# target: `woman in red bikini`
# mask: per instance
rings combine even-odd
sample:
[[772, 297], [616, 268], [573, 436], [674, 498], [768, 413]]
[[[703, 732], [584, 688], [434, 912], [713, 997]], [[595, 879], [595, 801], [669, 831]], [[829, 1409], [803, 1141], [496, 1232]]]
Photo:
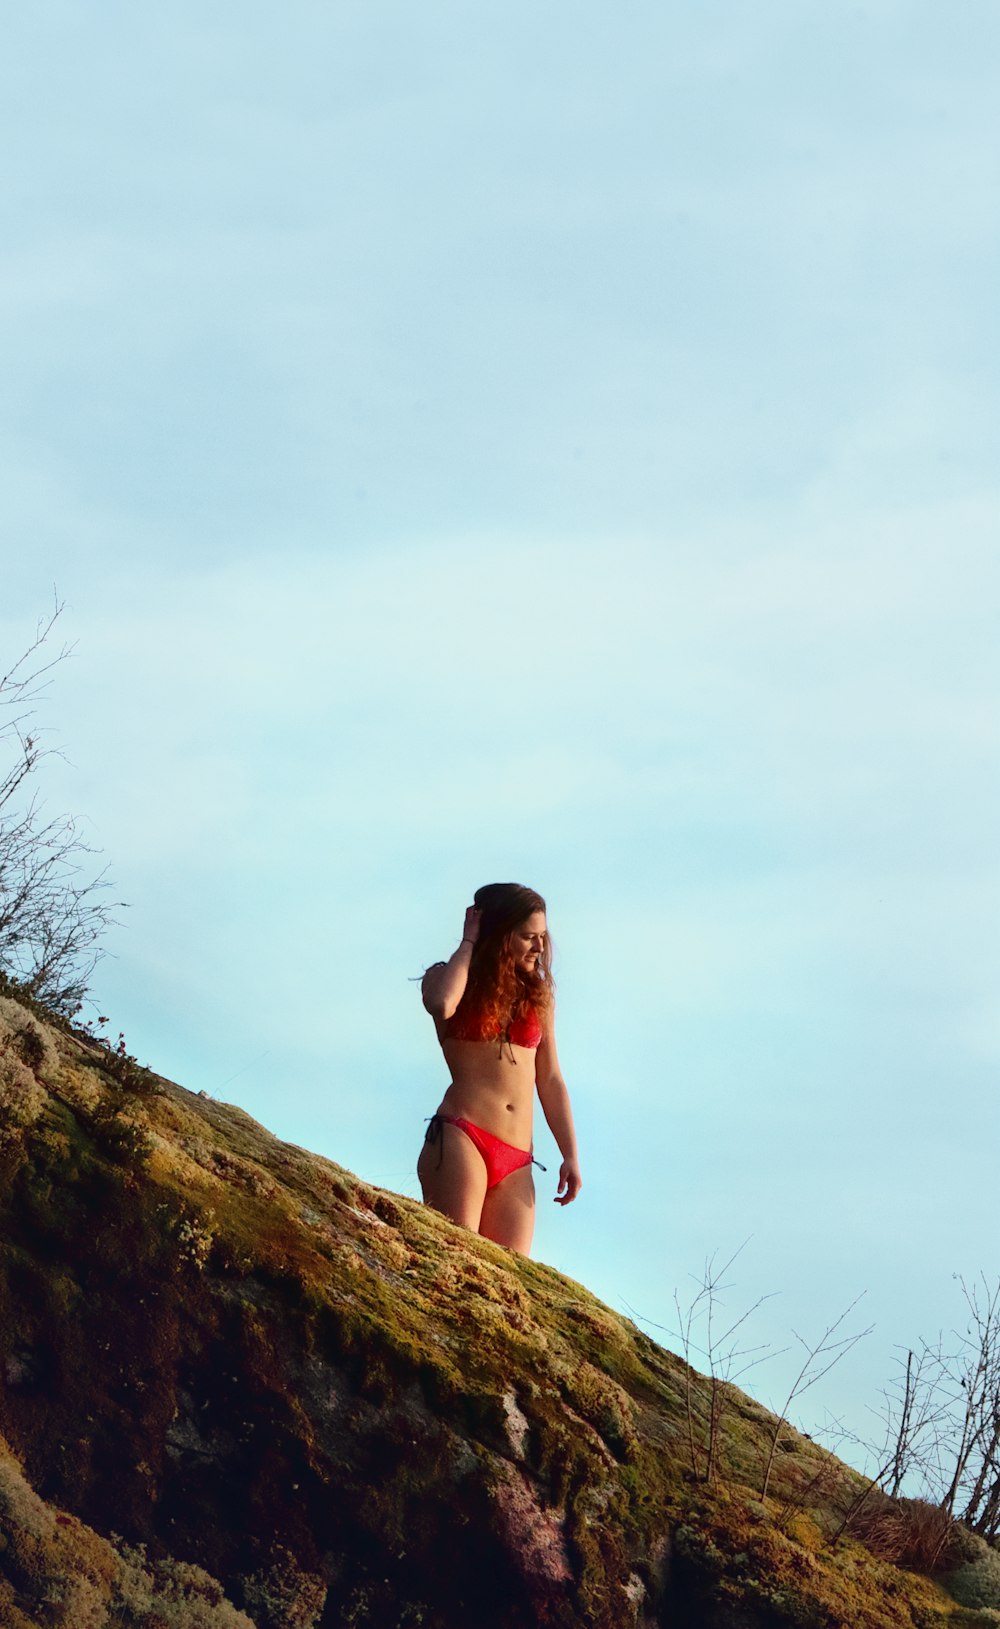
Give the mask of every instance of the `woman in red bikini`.
[[531, 1246], [535, 1214], [532, 1143], [532, 1114], [535, 1089], [562, 1156], [556, 1202], [564, 1206], [575, 1199], [581, 1184], [569, 1096], [556, 1055], [550, 949], [544, 900], [532, 890], [513, 884], [491, 884], [478, 890], [466, 914], [462, 942], [448, 961], [429, 967], [422, 981], [423, 1003], [433, 1019], [452, 1078], [439, 1109], [430, 1120], [417, 1167], [424, 1202], [463, 1225], [496, 1242], [527, 1254]]

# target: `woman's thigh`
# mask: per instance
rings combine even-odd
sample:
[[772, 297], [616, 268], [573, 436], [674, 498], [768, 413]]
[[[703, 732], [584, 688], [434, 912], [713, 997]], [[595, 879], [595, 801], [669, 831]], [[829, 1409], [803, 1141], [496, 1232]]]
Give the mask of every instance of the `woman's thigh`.
[[531, 1165], [511, 1173], [487, 1192], [483, 1201], [479, 1230], [483, 1236], [525, 1254], [530, 1252], [535, 1221], [535, 1192]]
[[417, 1174], [420, 1181], [424, 1202], [460, 1224], [478, 1232], [486, 1191], [487, 1173], [483, 1157], [467, 1135], [458, 1127], [442, 1121], [439, 1128], [442, 1141], [433, 1143], [424, 1143], [417, 1162]]

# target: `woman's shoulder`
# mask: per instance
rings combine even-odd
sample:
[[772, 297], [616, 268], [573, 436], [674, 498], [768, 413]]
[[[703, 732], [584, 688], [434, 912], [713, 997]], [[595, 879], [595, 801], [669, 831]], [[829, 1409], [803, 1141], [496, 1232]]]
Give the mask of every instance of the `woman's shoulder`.
[[438, 1022], [438, 1014], [436, 1010], [437, 999], [440, 994], [439, 980], [442, 971], [447, 967], [447, 962], [439, 961], [430, 965], [425, 971], [421, 980], [421, 996], [425, 1008]]

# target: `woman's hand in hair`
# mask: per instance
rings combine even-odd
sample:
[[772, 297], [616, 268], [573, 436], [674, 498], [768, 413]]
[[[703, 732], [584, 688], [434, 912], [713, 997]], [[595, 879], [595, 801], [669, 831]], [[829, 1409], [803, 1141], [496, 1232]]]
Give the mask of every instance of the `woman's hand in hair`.
[[473, 944], [478, 940], [482, 913], [474, 906], [469, 906], [466, 911], [462, 937]]

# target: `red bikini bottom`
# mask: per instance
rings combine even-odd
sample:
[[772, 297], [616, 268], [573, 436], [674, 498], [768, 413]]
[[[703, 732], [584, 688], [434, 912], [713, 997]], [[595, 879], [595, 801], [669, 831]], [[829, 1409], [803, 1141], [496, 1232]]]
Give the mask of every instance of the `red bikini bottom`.
[[444, 1115], [439, 1113], [430, 1118], [424, 1140], [430, 1144], [442, 1142], [441, 1155], [443, 1159], [443, 1139], [441, 1129], [442, 1123], [453, 1124], [466, 1134], [480, 1153], [486, 1166], [488, 1190], [494, 1187], [507, 1176], [530, 1164], [536, 1164], [544, 1171], [545, 1167], [535, 1160], [532, 1153], [515, 1147], [463, 1118]]

